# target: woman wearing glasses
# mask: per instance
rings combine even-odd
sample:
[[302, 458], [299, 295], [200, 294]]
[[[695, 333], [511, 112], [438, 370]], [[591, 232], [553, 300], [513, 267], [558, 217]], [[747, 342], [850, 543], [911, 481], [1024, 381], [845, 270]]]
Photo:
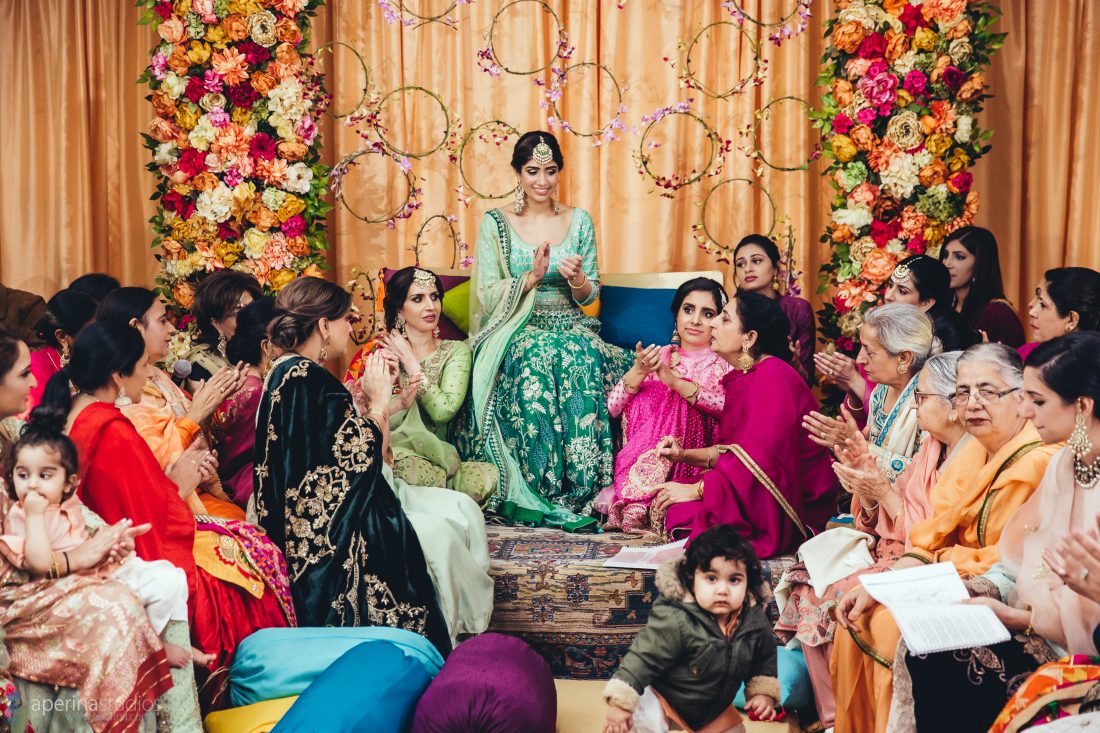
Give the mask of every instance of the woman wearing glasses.
[[910, 408], [925, 436], [920, 449], [904, 472], [891, 482], [879, 467], [862, 435], [848, 442], [837, 454], [841, 462], [832, 465], [844, 485], [853, 494], [852, 507], [855, 528], [877, 538], [871, 550], [875, 564], [830, 584], [820, 596], [814, 591], [812, 579], [802, 563], [792, 567], [783, 578], [792, 590], [774, 630], [785, 642], [795, 636], [801, 641], [821, 722], [827, 727], [834, 724], [835, 706], [829, 675], [829, 665], [836, 625], [833, 613], [839, 599], [858, 584], [860, 575], [885, 571], [906, 551], [906, 529], [930, 514], [930, 492], [951, 459], [969, 438], [954, 409], [956, 368], [961, 352], [955, 351], [932, 356], [923, 366], [916, 381]]
[[[1013, 349], [1002, 344], [981, 343], [967, 350], [959, 360], [954, 401], [955, 409], [972, 439], [958, 449], [931, 493], [931, 516], [909, 527], [906, 553], [891, 566], [895, 570], [951, 560], [965, 579], [987, 572], [998, 560], [997, 542], [1010, 517], [1023, 505], [1036, 489], [1057, 446], [1046, 446], [1029, 420], [1020, 414], [1024, 397], [1022, 361]], [[901, 635], [890, 612], [859, 587], [845, 594], [837, 606], [837, 621], [848, 633], [837, 634], [831, 666], [833, 687], [838, 707], [846, 712], [836, 722], [835, 733], [882, 733], [886, 728], [893, 691], [894, 654]]]

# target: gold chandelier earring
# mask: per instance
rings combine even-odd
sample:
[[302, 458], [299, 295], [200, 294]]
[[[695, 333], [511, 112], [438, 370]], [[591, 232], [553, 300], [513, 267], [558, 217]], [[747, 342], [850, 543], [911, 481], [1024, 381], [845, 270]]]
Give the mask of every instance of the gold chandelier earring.
[[526, 205], [526, 194], [523, 189], [521, 184], [518, 181], [514, 193], [514, 201], [513, 210], [515, 214], [522, 215]]
[[748, 372], [753, 366], [755, 362], [749, 351], [743, 351], [740, 357], [738, 357], [736, 367], [743, 372]]
[[322, 364], [327, 360], [328, 356], [329, 336], [325, 333], [322, 337], [322, 339], [318, 362]]
[[673, 345], [678, 346], [681, 344], [681, 338], [678, 329], [674, 328], [670, 343]]
[[395, 328], [402, 336], [407, 337], [406, 321], [403, 315], [399, 313], [396, 317], [395, 322]]
[[61, 367], [67, 366], [70, 360], [71, 356], [70, 347], [68, 343], [63, 343], [61, 351], [59, 355], [59, 362]]

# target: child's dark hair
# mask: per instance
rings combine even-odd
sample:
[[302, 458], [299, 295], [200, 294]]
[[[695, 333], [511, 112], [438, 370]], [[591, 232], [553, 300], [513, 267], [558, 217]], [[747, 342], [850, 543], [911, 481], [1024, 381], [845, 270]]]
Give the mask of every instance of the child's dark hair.
[[732, 524], [720, 524], [704, 531], [692, 540], [678, 569], [678, 577], [684, 588], [690, 591], [694, 584], [695, 571], [708, 571], [714, 558], [721, 558], [742, 563], [745, 567], [747, 591], [759, 605], [766, 601], [761, 595], [763, 576], [761, 564], [750, 542]]
[[[14, 469], [21, 451], [26, 448], [44, 447], [59, 454], [61, 467], [65, 471], [67, 479], [78, 474], [79, 468], [78, 452], [72, 440], [63, 432], [67, 419], [67, 412], [55, 406], [43, 405], [35, 408], [31, 413], [29, 419], [11, 450], [9, 463], [5, 471], [9, 498], [17, 500], [14, 484]], [[62, 499], [67, 499], [76, 488], [71, 486]]]

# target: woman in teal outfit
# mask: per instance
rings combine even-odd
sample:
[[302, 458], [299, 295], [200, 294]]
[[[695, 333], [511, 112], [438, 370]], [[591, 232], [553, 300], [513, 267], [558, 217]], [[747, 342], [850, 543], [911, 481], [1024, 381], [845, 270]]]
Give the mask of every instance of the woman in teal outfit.
[[555, 137], [545, 132], [528, 132], [517, 141], [511, 163], [517, 177], [515, 203], [508, 210], [494, 209], [485, 214], [479, 229], [471, 305], [471, 345], [474, 355], [471, 401], [458, 442], [464, 459], [494, 462], [500, 472], [500, 485], [487, 508], [515, 521], [561, 527], [568, 530], [596, 529], [596, 521], [589, 516], [595, 495], [613, 481], [613, 443], [606, 396], [632, 363], [630, 354], [599, 339], [599, 322], [579, 310], [597, 299], [599, 286], [594, 229], [590, 215], [583, 209], [561, 205], [555, 196], [564, 159]]

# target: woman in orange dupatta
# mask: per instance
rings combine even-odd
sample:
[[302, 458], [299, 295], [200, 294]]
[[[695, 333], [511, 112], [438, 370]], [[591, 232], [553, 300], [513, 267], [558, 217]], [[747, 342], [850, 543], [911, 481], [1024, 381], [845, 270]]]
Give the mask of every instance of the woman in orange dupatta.
[[[171, 341], [177, 330], [169, 320], [164, 305], [153, 291], [138, 287], [125, 287], [114, 291], [105, 298], [97, 310], [96, 320], [133, 326], [143, 334], [149, 363], [149, 375], [139, 401], [118, 406], [148, 444], [162, 469], [167, 470], [188, 450], [206, 454], [208, 445], [203, 428], [223, 400], [237, 391], [245, 383], [243, 370], [223, 369], [200, 385], [193, 399], [173, 383], [165, 372], [154, 365], [167, 357]], [[245, 520], [245, 512], [228, 497], [216, 475], [206, 480], [185, 500], [193, 513], [240, 521]]]
[[[998, 560], [997, 542], [1008, 520], [1033, 494], [1056, 447], [1044, 445], [1034, 426], [1018, 413], [1023, 400], [1022, 362], [1014, 350], [1001, 344], [980, 344], [967, 350], [959, 360], [955, 405], [974, 439], [961, 446], [932, 492], [931, 517], [910, 527], [908, 539], [909, 551], [894, 563], [892, 570], [951, 560], [965, 579], [987, 572]], [[830, 668], [838, 715], [835, 724], [835, 733], [884, 733], [892, 702], [894, 657], [901, 635], [891, 614], [858, 586], [841, 598], [837, 608], [837, 622], [848, 633], [837, 633]]]

